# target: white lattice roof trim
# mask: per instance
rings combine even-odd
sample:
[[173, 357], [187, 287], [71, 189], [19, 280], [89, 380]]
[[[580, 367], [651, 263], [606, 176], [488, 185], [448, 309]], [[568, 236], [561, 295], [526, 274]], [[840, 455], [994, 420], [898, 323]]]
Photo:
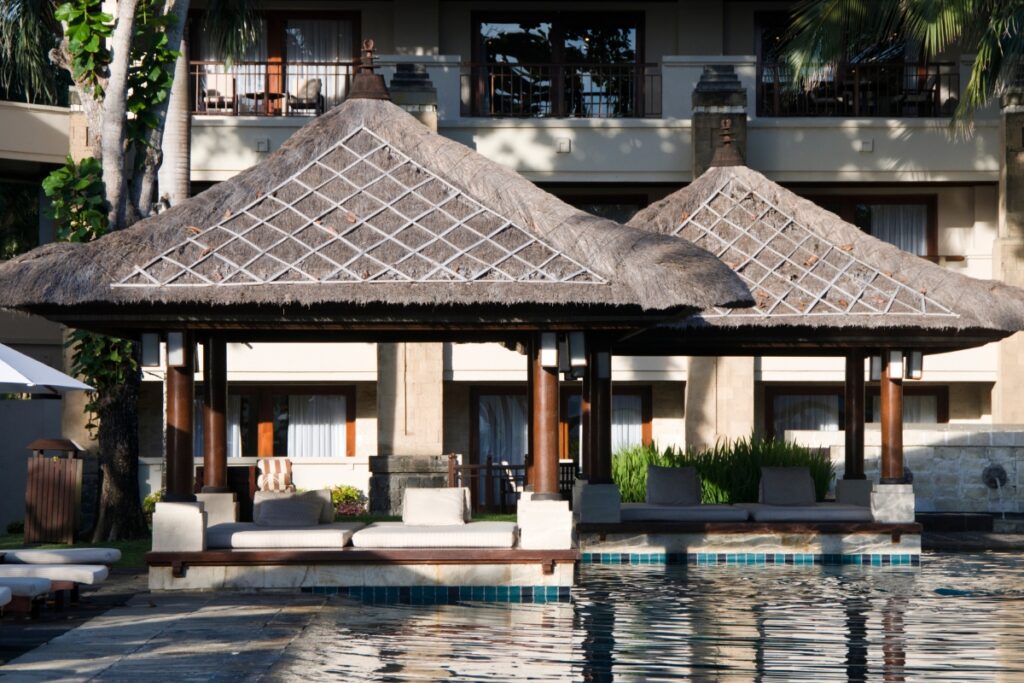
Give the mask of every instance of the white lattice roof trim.
[[755, 307], [740, 309], [715, 308], [702, 314], [704, 318], [751, 316], [766, 317], [848, 315], [898, 315], [957, 316], [952, 310], [932, 298], [851, 254], [853, 245], [835, 245], [814, 232], [735, 176], [729, 176], [690, 215], [685, 215], [673, 233], [711, 252], [733, 269], [747, 285], [755, 299]]
[[400, 151], [362, 125], [284, 181], [237, 212], [226, 212], [222, 220], [209, 227], [188, 227], [183, 241], [134, 269], [113, 287], [182, 287], [247, 286], [267, 284], [489, 282], [605, 284], [605, 278], [540, 239], [514, 221], [495, 212]]

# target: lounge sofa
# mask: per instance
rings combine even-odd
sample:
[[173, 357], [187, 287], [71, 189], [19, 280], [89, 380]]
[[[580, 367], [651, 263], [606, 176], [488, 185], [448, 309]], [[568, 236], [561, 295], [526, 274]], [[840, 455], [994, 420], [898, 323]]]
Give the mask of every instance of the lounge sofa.
[[211, 525], [206, 531], [206, 545], [212, 549], [340, 549], [349, 543], [354, 533], [365, 525], [361, 523], [334, 522], [334, 510], [329, 489], [301, 493], [260, 491], [255, 494], [253, 522], [227, 522]]
[[700, 478], [694, 467], [662, 467], [648, 466], [645, 503], [625, 503], [621, 505], [621, 521], [626, 522], [649, 521], [682, 522], [740, 522], [748, 520], [749, 514], [745, 509], [728, 505], [701, 504], [701, 485]]
[[825, 502], [817, 502], [813, 480], [807, 467], [762, 467], [759, 489], [759, 503], [736, 505], [747, 510], [752, 520], [759, 522], [869, 522], [873, 520], [870, 508], [865, 506]]
[[403, 522], [378, 522], [358, 531], [352, 537], [353, 547], [367, 549], [438, 548], [513, 548], [516, 544], [518, 532], [516, 524], [511, 522], [473, 522], [471, 518], [469, 490], [465, 488], [443, 488], [419, 489], [409, 488], [403, 494]]
[[52, 590], [52, 583], [49, 579], [29, 577], [9, 577], [0, 579], [0, 596], [6, 593], [7, 601], [0, 599], [0, 607], [7, 605], [7, 610], [16, 614], [26, 614], [34, 616], [38, 613], [41, 604]]

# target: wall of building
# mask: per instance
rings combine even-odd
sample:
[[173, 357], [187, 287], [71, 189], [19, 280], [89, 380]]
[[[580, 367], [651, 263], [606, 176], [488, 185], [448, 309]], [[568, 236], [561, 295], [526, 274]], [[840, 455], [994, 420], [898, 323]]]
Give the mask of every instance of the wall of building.
[[0, 131], [4, 131], [0, 138], [0, 159], [16, 160], [52, 164], [63, 164], [69, 149], [69, 108], [4, 101], [0, 101]]
[[24, 505], [27, 470], [27, 460], [31, 453], [25, 447], [31, 442], [40, 438], [61, 438], [61, 400], [0, 400], [0, 434], [4, 435], [0, 443], [0, 460], [3, 464], [3, 475], [0, 479], [0, 534], [6, 533], [6, 527], [10, 522], [24, 519], [25, 511]]

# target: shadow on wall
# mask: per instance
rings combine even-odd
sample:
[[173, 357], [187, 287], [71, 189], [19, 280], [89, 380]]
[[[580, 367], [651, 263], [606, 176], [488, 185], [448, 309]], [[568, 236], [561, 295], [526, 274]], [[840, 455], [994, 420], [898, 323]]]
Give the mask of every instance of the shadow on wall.
[[0, 461], [3, 465], [3, 475], [0, 479], [0, 534], [6, 533], [6, 527], [10, 522], [23, 519], [25, 511], [25, 490], [27, 471], [27, 460], [31, 453], [26, 447], [28, 443], [39, 438], [59, 438], [61, 434], [61, 417], [62, 401], [54, 399], [37, 399], [33, 400], [0, 400], [0, 433], [3, 437], [0, 447]]

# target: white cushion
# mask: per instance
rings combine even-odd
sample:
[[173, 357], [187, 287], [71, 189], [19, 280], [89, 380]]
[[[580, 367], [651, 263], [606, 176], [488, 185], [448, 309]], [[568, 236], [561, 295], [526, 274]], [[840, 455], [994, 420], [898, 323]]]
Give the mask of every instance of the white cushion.
[[348, 544], [354, 532], [363, 527], [363, 523], [335, 523], [302, 528], [261, 527], [251, 523], [227, 523], [211, 526], [207, 531], [207, 544], [208, 548], [233, 549], [341, 549]]
[[12, 594], [10, 588], [0, 586], [0, 607], [7, 605], [12, 599]]
[[45, 578], [25, 577], [8, 577], [6, 578], [0, 578], [0, 587], [8, 591], [10, 596], [25, 597], [33, 598], [43, 595], [48, 594], [52, 588], [50, 580]]
[[457, 526], [466, 524], [465, 511], [465, 488], [407, 488], [403, 495], [402, 522], [408, 526]]
[[813, 480], [807, 467], [762, 467], [759, 489], [759, 502], [770, 505], [787, 505], [810, 506], [815, 504], [816, 498]]
[[4, 563], [29, 564], [98, 564], [111, 565], [121, 560], [121, 553], [118, 549], [110, 548], [71, 548], [69, 549], [18, 549], [2, 551]]
[[873, 521], [870, 509], [862, 506], [850, 505], [844, 505], [833, 503], [817, 503], [805, 506], [750, 504], [744, 504], [743, 507], [749, 510], [752, 520], [758, 522], [869, 522]]
[[262, 501], [258, 514], [254, 515], [254, 521], [257, 526], [266, 527], [288, 527], [292, 528], [313, 527], [319, 525], [323, 505], [320, 497], [293, 496], [289, 497]]
[[410, 526], [397, 522], [380, 522], [371, 525], [355, 533], [352, 538], [353, 546], [359, 548], [454, 548], [458, 547], [475, 548], [511, 548], [515, 546], [517, 530], [515, 523], [509, 522], [476, 522], [460, 525], [428, 526]]
[[647, 470], [646, 503], [656, 505], [689, 506], [701, 504], [701, 490], [700, 481], [695, 468], [691, 466], [681, 467], [664, 467], [649, 465]]
[[655, 505], [643, 503], [626, 503], [621, 505], [621, 518], [622, 522], [635, 521], [666, 521], [689, 522], [739, 522], [746, 521], [749, 517], [747, 510], [729, 505], [703, 505], [677, 506]]
[[257, 491], [254, 496], [253, 509], [253, 520], [258, 520], [263, 502], [271, 500], [290, 499], [294, 498], [317, 499], [323, 505], [317, 523], [324, 524], [334, 522], [335, 512], [332, 501], [330, 489], [319, 489], [300, 493], [296, 493], [292, 491]]
[[0, 578], [13, 577], [25, 577], [44, 578], [54, 581], [67, 581], [82, 584], [97, 584], [106, 579], [109, 573], [107, 567], [98, 565], [48, 564], [0, 564]]

